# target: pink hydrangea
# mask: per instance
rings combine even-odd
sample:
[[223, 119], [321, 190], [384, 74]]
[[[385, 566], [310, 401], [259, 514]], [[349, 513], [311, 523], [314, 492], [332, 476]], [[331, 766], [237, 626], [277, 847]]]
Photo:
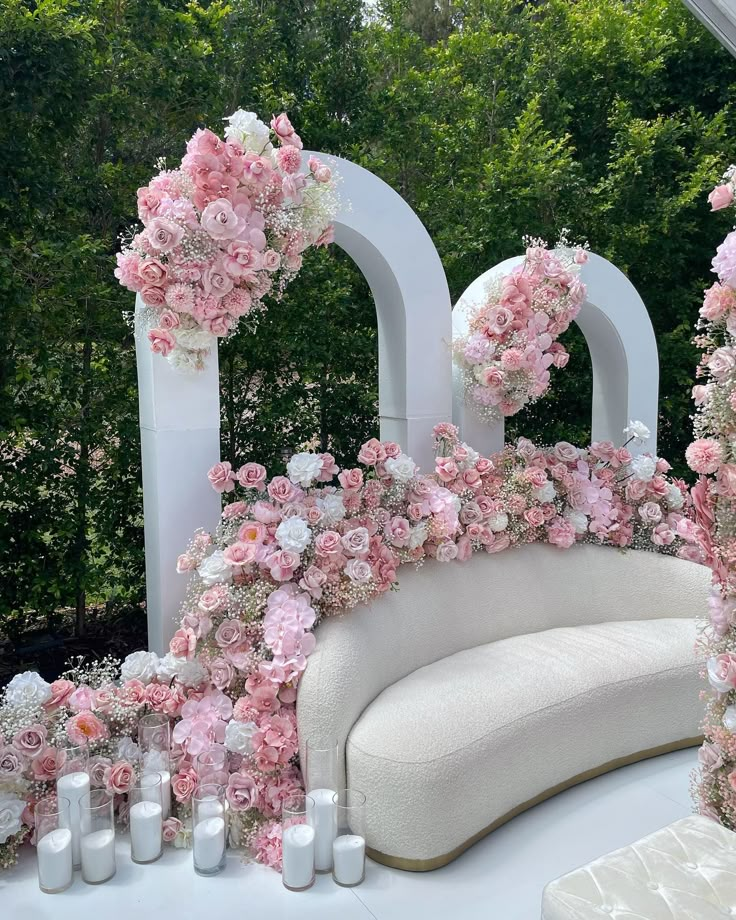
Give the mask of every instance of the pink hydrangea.
[[722, 449], [719, 442], [711, 438], [700, 438], [690, 444], [686, 450], [686, 461], [694, 472], [702, 474], [712, 474], [717, 471], [722, 461]]

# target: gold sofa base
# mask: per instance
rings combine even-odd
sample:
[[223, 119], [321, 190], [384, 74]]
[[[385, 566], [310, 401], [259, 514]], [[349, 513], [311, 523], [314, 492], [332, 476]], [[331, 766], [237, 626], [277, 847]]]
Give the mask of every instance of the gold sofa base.
[[561, 792], [576, 785], [619, 768], [653, 757], [683, 749], [700, 745], [703, 741], [702, 736], [685, 739], [662, 745], [612, 760], [602, 765], [579, 774], [543, 792], [531, 799], [517, 806], [447, 854], [429, 859], [412, 859], [384, 854], [367, 847], [367, 855], [375, 861], [386, 866], [407, 871], [422, 872], [434, 870], [449, 864], [477, 842], [516, 816]]

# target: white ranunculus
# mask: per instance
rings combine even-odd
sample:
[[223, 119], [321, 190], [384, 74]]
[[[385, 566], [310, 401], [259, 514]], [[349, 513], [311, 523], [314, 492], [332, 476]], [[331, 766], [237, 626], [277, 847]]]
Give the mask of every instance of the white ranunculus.
[[224, 120], [230, 123], [225, 129], [225, 137], [229, 139], [233, 138], [241, 142], [247, 151], [255, 152], [259, 155], [270, 152], [272, 148], [270, 141], [270, 131], [267, 125], [260, 120], [255, 113], [239, 109]]
[[5, 696], [6, 702], [12, 706], [41, 706], [51, 699], [52, 693], [50, 685], [36, 671], [26, 671], [14, 676], [6, 687]]
[[325, 492], [318, 498], [316, 503], [318, 508], [322, 511], [324, 517], [321, 523], [328, 526], [333, 525], [345, 517], [345, 510], [342, 495], [336, 492]]
[[651, 433], [648, 427], [642, 422], [638, 420], [630, 420], [628, 426], [623, 431], [625, 437], [632, 438], [636, 441], [643, 443], [649, 439]]
[[283, 549], [299, 554], [303, 552], [312, 540], [312, 532], [304, 520], [298, 517], [293, 517], [282, 521], [277, 528], [275, 534], [277, 540]]
[[231, 720], [227, 725], [225, 735], [225, 745], [228, 751], [242, 755], [247, 755], [253, 752], [252, 738], [257, 728], [254, 722], [246, 722]]
[[666, 499], [667, 505], [670, 510], [679, 510], [684, 505], [684, 498], [682, 493], [678, 487], [673, 483], [667, 483], [667, 495]]
[[319, 455], [309, 452], [302, 452], [293, 455], [287, 464], [287, 474], [290, 480], [294, 483], [304, 487], [309, 487], [320, 474], [322, 469], [322, 460]]
[[426, 542], [428, 533], [427, 527], [426, 523], [422, 522], [414, 527], [411, 531], [408, 544], [408, 549], [413, 550], [419, 548]]
[[397, 458], [388, 458], [384, 463], [384, 467], [387, 473], [398, 483], [405, 483], [410, 481], [413, 477], [417, 468], [412, 458], [402, 453]]
[[0, 844], [4, 844], [12, 836], [21, 830], [21, 816], [26, 806], [26, 802], [22, 799], [7, 792], [0, 792]]
[[140, 680], [143, 684], [148, 684], [156, 675], [159, 662], [159, 657], [155, 652], [149, 651], [138, 651], [128, 655], [123, 662], [121, 668], [121, 680], [126, 681], [135, 679]]
[[134, 765], [140, 759], [140, 747], [129, 737], [119, 738], [117, 752], [117, 759], [126, 761]]
[[588, 528], [588, 518], [585, 513], [571, 509], [569, 509], [565, 512], [564, 517], [573, 528], [576, 534], [581, 534], [586, 532]]
[[723, 724], [726, 729], [732, 732], [736, 730], [736, 705], [733, 704], [726, 707], [723, 716]]
[[537, 500], [544, 503], [552, 502], [556, 496], [556, 492], [554, 484], [550, 479], [542, 487], [534, 490], [533, 493]]
[[175, 659], [177, 663], [176, 668], [176, 676], [183, 685], [189, 687], [197, 687], [201, 685], [208, 676], [207, 672], [201, 664], [196, 659], [189, 661], [184, 658]]
[[232, 568], [226, 561], [222, 550], [217, 549], [209, 556], [205, 558], [199, 566], [197, 570], [200, 576], [206, 585], [211, 587], [219, 583], [229, 583], [232, 579]]
[[496, 512], [491, 514], [487, 522], [488, 526], [492, 532], [496, 533], [504, 531], [508, 525], [508, 515], [503, 512]]
[[646, 482], [651, 481], [655, 474], [656, 470], [656, 459], [648, 455], [640, 455], [633, 458], [630, 465], [634, 478], [641, 481]]

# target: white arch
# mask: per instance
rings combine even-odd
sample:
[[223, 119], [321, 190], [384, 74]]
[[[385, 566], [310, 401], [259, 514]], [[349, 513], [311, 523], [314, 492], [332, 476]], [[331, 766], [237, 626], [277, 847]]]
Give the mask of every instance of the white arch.
[[[372, 173], [346, 160], [317, 153], [318, 157], [333, 164], [343, 178], [342, 193], [347, 205], [335, 219], [335, 242], [352, 257], [368, 281], [375, 300], [378, 322], [380, 436], [397, 442], [425, 469], [432, 469], [431, 431], [434, 425], [451, 417], [451, 304], [446, 278], [436, 249], [419, 218], [397, 193]], [[218, 352], [214, 347], [203, 372], [188, 377], [174, 372], [165, 360], [151, 353], [145, 335], [136, 334], [143, 477], [149, 648], [163, 653], [175, 628], [188, 579], [176, 574], [176, 558], [197, 528], [214, 529], [219, 519], [220, 499], [207, 482], [206, 471], [220, 458]]]
[[[591, 356], [593, 372], [592, 439], [622, 443], [622, 431], [630, 419], [642, 420], [651, 431], [650, 439], [643, 444], [629, 444], [633, 453], [656, 452], [659, 372], [656, 338], [646, 307], [630, 280], [609, 261], [591, 252], [588, 261], [582, 268], [581, 277], [587, 287], [587, 297], [576, 320], [585, 337]], [[464, 439], [478, 450], [491, 453], [501, 449], [504, 441], [504, 422], [489, 427], [480, 421], [471, 409], [465, 406], [460, 375], [455, 368], [453, 383], [453, 420], [460, 426]], [[480, 276], [466, 290], [453, 310], [453, 335], [466, 335], [469, 309], [483, 298], [486, 286], [492, 276], [507, 273], [524, 260], [522, 255], [504, 261]]]

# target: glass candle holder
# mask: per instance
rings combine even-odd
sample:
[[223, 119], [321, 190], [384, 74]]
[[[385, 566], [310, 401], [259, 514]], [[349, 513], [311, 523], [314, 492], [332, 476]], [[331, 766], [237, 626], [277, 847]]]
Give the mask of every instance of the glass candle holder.
[[306, 789], [311, 800], [308, 804], [307, 816], [308, 822], [315, 830], [315, 868], [318, 873], [326, 873], [332, 869], [332, 846], [336, 831], [335, 818], [334, 796], [338, 789], [338, 742], [336, 738], [322, 739], [307, 739], [305, 758], [305, 777]]
[[333, 842], [333, 880], [342, 887], [353, 887], [362, 883], [365, 877], [365, 819], [366, 797], [362, 792], [350, 789], [344, 789], [335, 794], [334, 801], [336, 820], [336, 836]]
[[156, 773], [148, 773], [141, 776], [137, 784], [131, 787], [128, 794], [131, 849], [131, 857], [134, 862], [143, 864], [153, 862], [159, 859], [163, 852], [163, 810], [161, 800], [161, 777]]
[[114, 796], [102, 789], [94, 789], [85, 795], [80, 802], [82, 876], [84, 881], [90, 884], [100, 884], [107, 881], [116, 874], [114, 807]]
[[138, 743], [141, 754], [141, 764], [140, 769], [141, 775], [155, 773], [161, 778], [161, 802], [164, 820], [169, 817], [171, 805], [171, 769], [170, 765], [171, 743], [171, 723], [169, 717], [162, 713], [151, 713], [141, 718], [138, 723]]
[[214, 784], [226, 786], [228, 781], [229, 772], [228, 763], [228, 752], [223, 748], [212, 748], [196, 756], [194, 764], [199, 784]]
[[80, 803], [83, 797], [90, 792], [90, 779], [88, 773], [88, 747], [80, 745], [69, 745], [58, 749], [58, 766], [56, 786], [57, 795], [69, 800], [68, 822], [67, 826], [72, 835], [72, 851], [73, 865], [75, 869], [81, 867]]
[[225, 787], [220, 784], [203, 784], [197, 786], [192, 797], [192, 832], [194, 869], [199, 875], [210, 876], [217, 874], [224, 869], [226, 861], [226, 828]]
[[39, 886], [43, 892], [51, 894], [64, 891], [72, 884], [73, 876], [72, 833], [70, 827], [70, 803], [68, 798], [52, 795], [38, 801], [34, 810]]
[[313, 810], [314, 802], [308, 795], [297, 794], [287, 798], [282, 805], [282, 881], [285, 887], [292, 891], [304, 891], [311, 887], [315, 880], [315, 830], [308, 822], [308, 812]]

